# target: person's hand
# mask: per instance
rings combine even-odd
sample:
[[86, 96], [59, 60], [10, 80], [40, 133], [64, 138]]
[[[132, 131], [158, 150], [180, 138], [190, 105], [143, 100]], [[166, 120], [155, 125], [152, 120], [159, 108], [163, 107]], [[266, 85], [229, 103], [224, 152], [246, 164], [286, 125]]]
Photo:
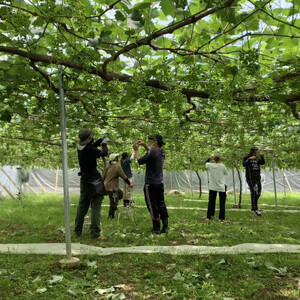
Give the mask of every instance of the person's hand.
[[249, 157], [249, 159], [254, 160], [256, 159], [256, 156], [253, 156]]
[[134, 143], [132, 146], [135, 151], [139, 150], [138, 149], [138, 147], [137, 143]]
[[134, 185], [131, 183], [130, 186], [132, 189]]
[[215, 155], [213, 154], [211, 154], [211, 156], [213, 159]]
[[141, 146], [146, 146], [146, 143], [144, 141], [140, 140], [139, 141], [138, 139], [137, 144]]
[[109, 140], [109, 138], [105, 137], [102, 142], [102, 144], [107, 144]]

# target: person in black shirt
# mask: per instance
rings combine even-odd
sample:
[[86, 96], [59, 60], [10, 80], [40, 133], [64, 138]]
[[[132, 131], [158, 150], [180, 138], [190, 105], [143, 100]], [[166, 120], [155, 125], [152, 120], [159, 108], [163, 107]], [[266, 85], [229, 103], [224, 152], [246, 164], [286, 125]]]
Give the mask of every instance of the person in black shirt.
[[[101, 138], [95, 142], [93, 137], [95, 133], [90, 130], [85, 128], [79, 132], [79, 144], [77, 150], [80, 169], [79, 176], [81, 176], [80, 185], [80, 197], [75, 223], [75, 232], [76, 236], [81, 236], [82, 234], [84, 219], [88, 211], [89, 207], [91, 207], [91, 218], [90, 235], [91, 239], [96, 240], [105, 239], [101, 236], [100, 221], [101, 207], [104, 196], [106, 193], [103, 180], [101, 175], [97, 169], [97, 159], [108, 155], [107, 143], [109, 140], [106, 134]], [[101, 144], [102, 150], [97, 149]]]
[[[165, 144], [161, 135], [157, 135], [153, 136], [148, 137], [150, 144], [148, 147], [144, 142], [139, 140], [133, 146], [134, 152], [140, 166], [141, 165], [146, 164], [146, 171], [144, 191], [145, 199], [147, 207], [152, 218], [153, 227], [152, 232], [156, 234], [164, 233], [168, 234], [168, 221], [169, 215], [165, 204], [164, 195], [163, 168], [165, 157], [165, 152], [161, 147]], [[142, 158], [138, 150], [138, 145], [143, 146], [147, 152]], [[160, 220], [162, 220], [162, 230], [160, 230]]]
[[[126, 175], [131, 184], [133, 185], [133, 176], [131, 168], [131, 163], [134, 157], [133, 153], [129, 158], [129, 154], [127, 152], [123, 152], [121, 156], [121, 165], [122, 169]], [[124, 198], [123, 203], [124, 207], [133, 206], [134, 201], [132, 196], [133, 192], [133, 186], [127, 185], [129, 184], [124, 183]]]
[[251, 195], [251, 206], [252, 212], [253, 210], [258, 217], [262, 216], [261, 212], [258, 208], [258, 200], [261, 194], [262, 187], [261, 184], [261, 174], [260, 165], [264, 165], [265, 164], [265, 160], [264, 156], [261, 151], [258, 157], [257, 153], [258, 149], [257, 147], [252, 147], [254, 148], [251, 148], [250, 152], [243, 160], [243, 166], [245, 167], [246, 171], [246, 180], [249, 186]]

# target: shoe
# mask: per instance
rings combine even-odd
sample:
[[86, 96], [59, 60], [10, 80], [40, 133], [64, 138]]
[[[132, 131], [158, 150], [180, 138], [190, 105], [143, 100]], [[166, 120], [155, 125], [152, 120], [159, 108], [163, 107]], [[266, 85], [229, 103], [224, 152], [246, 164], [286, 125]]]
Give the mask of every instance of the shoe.
[[255, 214], [260, 217], [262, 216], [261, 212], [258, 210], [257, 210], [253, 212], [255, 213]]
[[168, 218], [164, 219], [162, 219], [162, 222], [163, 226], [161, 232], [162, 233], [168, 234]]
[[160, 234], [161, 233], [160, 228], [160, 220], [158, 219], [154, 219], [156, 220], [152, 220], [153, 225], [152, 232], [152, 233], [156, 234]]
[[105, 236], [100, 236], [96, 238], [92, 238], [91, 241], [94, 242], [99, 241], [103, 241], [107, 239]]

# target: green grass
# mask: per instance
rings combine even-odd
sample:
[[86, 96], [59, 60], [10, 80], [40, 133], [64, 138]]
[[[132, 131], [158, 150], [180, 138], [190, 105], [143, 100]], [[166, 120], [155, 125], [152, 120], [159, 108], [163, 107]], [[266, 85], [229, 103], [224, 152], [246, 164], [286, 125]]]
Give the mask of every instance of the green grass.
[[[300, 255], [296, 254], [192, 255], [181, 256], [157, 254], [116, 254], [104, 257], [96, 256], [81, 256], [82, 265], [80, 269], [67, 271], [59, 267], [59, 261], [62, 257], [47, 255], [14, 255], [0, 254], [0, 299], [106, 299], [107, 294], [99, 295], [99, 289], [106, 289], [119, 284], [125, 284], [112, 293], [128, 299], [221, 299], [225, 298], [244, 299], [299, 299]], [[87, 230], [81, 238], [77, 238], [72, 234], [72, 241], [104, 247], [112, 247], [150, 245], [179, 245], [184, 244], [218, 246], [230, 246], [243, 243], [277, 243], [300, 244], [300, 213], [281, 212], [285, 209], [300, 210], [300, 194], [288, 194], [286, 199], [279, 193], [278, 204], [289, 206], [288, 208], [279, 206], [277, 211], [266, 213], [261, 219], [250, 212], [250, 195], [243, 195], [242, 208], [249, 208], [247, 211], [229, 211], [235, 201], [230, 194], [227, 203], [226, 222], [206, 221], [206, 210], [170, 210], [170, 231], [168, 236], [154, 236], [150, 234], [151, 220], [147, 208], [134, 208], [134, 222], [122, 215], [119, 222], [107, 219], [108, 207], [102, 207], [102, 227], [107, 240], [95, 243], [91, 242]], [[65, 242], [63, 231], [64, 223], [64, 204], [62, 195], [41, 194], [24, 196], [22, 205], [15, 201], [7, 199], [0, 201], [0, 243], [42, 243]], [[192, 199], [191, 195], [179, 196], [166, 196], [167, 206], [206, 208], [207, 202], [186, 201], [183, 199]], [[79, 197], [73, 194], [70, 198], [71, 229], [73, 226]], [[263, 194], [259, 204], [275, 205], [274, 194]], [[135, 195], [136, 206], [145, 206], [143, 195]], [[54, 276], [60, 276], [61, 281], [50, 283]], [[271, 206], [260, 206], [266, 210], [275, 208]], [[102, 204], [109, 205], [107, 196]], [[207, 199], [207, 195], [203, 195], [202, 200]]]

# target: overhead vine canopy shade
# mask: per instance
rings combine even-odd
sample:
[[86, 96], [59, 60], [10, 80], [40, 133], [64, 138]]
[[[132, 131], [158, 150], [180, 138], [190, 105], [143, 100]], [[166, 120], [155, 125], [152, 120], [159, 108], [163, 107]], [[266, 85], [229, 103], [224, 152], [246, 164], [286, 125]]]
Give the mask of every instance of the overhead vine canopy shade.
[[199, 1], [173, 0], [150, 1], [90, 0], [6, 1], [0, 1], [0, 85], [1, 91], [0, 114], [1, 164], [23, 164], [53, 167], [60, 164], [60, 140], [58, 86], [58, 66], [62, 65], [64, 69], [64, 82], [67, 110], [67, 126], [68, 144], [73, 147], [70, 151], [70, 166], [76, 166], [76, 154], [75, 147], [79, 128], [84, 126], [110, 132], [111, 146], [116, 151], [130, 150], [131, 143], [140, 138], [145, 138], [149, 133], [158, 132], [164, 136], [170, 159], [166, 166], [170, 169], [194, 168], [203, 158], [216, 149], [223, 152], [228, 159], [238, 159], [254, 144], [277, 149], [278, 166], [299, 167], [299, 143], [300, 59], [299, 55], [300, 3], [296, 1], [261, 0], [241, 1], [203, 0]]

